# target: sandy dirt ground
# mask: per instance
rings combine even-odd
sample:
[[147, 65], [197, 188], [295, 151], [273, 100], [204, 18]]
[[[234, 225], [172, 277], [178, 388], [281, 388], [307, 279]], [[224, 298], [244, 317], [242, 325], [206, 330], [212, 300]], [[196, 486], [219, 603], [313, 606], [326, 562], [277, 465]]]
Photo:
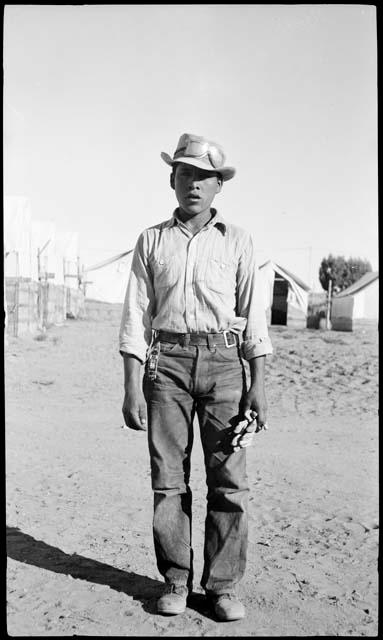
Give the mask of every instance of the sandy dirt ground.
[[42, 339], [9, 337], [5, 352], [7, 552], [7, 629], [10, 636], [363, 636], [377, 635], [378, 469], [378, 333], [372, 328], [349, 333], [274, 328], [270, 331], [275, 353], [266, 366], [270, 430], [259, 434], [247, 457], [250, 492], [248, 565], [239, 591], [248, 612], [244, 620], [227, 623], [218, 622], [208, 609], [199, 584], [201, 575], [206, 488], [200, 444], [197, 436], [192, 458], [192, 485], [194, 510], [195, 588], [185, 615], [167, 618], [156, 614], [155, 603], [163, 584], [155, 564], [151, 530], [152, 508], [149, 463], [145, 434], [122, 429], [122, 363], [117, 340], [121, 306], [89, 303], [87, 318], [51, 328]]

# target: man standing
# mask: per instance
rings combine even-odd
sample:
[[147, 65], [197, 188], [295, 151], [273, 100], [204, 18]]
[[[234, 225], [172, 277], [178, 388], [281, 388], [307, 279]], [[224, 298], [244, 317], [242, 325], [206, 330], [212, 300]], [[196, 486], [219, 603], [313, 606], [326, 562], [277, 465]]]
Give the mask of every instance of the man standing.
[[148, 439], [154, 500], [153, 534], [158, 569], [165, 579], [165, 591], [157, 602], [158, 613], [177, 614], [185, 610], [193, 579], [193, 553], [191, 541], [191, 524], [190, 457], [193, 440], [193, 418], [197, 413], [206, 469], [207, 495], [207, 512], [205, 526], [204, 567], [201, 583], [219, 621], [234, 620], [244, 617], [245, 610], [237, 595], [236, 588], [245, 571], [247, 544], [247, 504], [246, 447], [251, 444], [254, 432], [266, 428], [267, 407], [264, 388], [265, 355], [272, 352], [267, 327], [263, 299], [251, 236], [239, 227], [227, 223], [211, 205], [224, 183], [235, 175], [235, 168], [225, 166], [225, 156], [220, 146], [200, 136], [182, 134], [173, 157], [161, 152], [162, 159], [172, 167], [170, 183], [179, 204], [171, 219], [147, 229], [140, 235], [135, 248], [120, 328], [120, 352], [124, 358], [125, 392], [123, 414], [128, 428], [148, 431]]

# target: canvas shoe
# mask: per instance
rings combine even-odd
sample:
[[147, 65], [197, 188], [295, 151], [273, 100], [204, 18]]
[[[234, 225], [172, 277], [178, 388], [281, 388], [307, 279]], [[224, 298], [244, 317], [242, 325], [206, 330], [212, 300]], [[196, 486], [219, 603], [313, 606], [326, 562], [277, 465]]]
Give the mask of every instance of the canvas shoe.
[[244, 606], [236, 596], [234, 593], [225, 593], [223, 594], [211, 594], [210, 597], [215, 614], [220, 621], [228, 621], [237, 620], [245, 617], [245, 610]]
[[158, 613], [170, 615], [175, 615], [183, 613], [185, 611], [187, 598], [189, 591], [188, 587], [184, 585], [178, 585], [170, 583], [165, 586], [164, 594], [157, 600], [157, 609]]

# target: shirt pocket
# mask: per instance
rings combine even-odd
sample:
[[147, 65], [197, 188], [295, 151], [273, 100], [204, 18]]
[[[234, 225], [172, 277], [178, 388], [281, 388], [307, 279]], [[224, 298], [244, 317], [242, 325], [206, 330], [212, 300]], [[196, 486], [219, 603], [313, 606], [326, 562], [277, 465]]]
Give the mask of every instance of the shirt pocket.
[[234, 259], [225, 256], [221, 258], [211, 258], [208, 260], [205, 278], [206, 286], [210, 289], [221, 294], [227, 294], [235, 292], [236, 282], [236, 277], [237, 265]]
[[161, 255], [154, 258], [151, 265], [153, 273], [154, 283], [154, 288], [165, 288], [173, 286], [177, 282], [179, 275], [179, 270], [174, 256]]

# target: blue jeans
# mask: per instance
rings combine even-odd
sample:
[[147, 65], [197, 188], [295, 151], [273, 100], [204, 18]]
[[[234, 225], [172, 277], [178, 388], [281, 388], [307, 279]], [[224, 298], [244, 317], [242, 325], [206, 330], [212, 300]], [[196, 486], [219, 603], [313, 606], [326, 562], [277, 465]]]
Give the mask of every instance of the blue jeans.
[[205, 526], [204, 565], [201, 586], [208, 592], [218, 594], [232, 590], [244, 574], [247, 548], [247, 508], [248, 488], [246, 472], [246, 449], [234, 453], [231, 444], [232, 432], [239, 418], [240, 404], [246, 389], [245, 369], [237, 345], [233, 348], [200, 346], [184, 346], [161, 342], [157, 373], [155, 381], [144, 378], [144, 389], [148, 410], [148, 439], [154, 500], [153, 534], [158, 569], [167, 582], [191, 586], [193, 577], [193, 554], [191, 537], [192, 497], [189, 484], [190, 472], [190, 457], [193, 441], [193, 420], [196, 412], [198, 416], [206, 471], [207, 493], [207, 512]]

